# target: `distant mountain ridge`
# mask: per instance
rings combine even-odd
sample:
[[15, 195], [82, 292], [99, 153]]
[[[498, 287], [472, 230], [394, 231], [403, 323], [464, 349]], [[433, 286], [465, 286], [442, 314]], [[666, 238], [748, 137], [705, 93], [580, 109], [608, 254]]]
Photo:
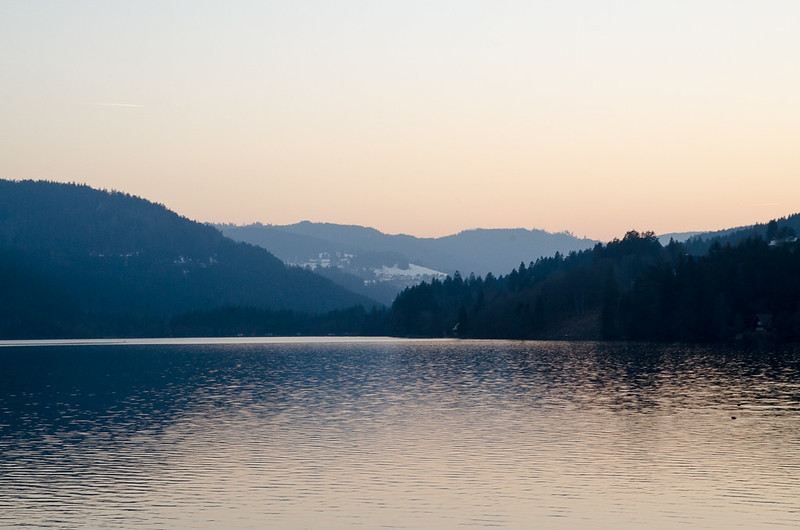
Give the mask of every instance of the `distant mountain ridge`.
[[66, 330], [85, 329], [85, 334], [121, 334], [116, 329], [138, 319], [157, 319], [192, 311], [230, 306], [318, 313], [360, 305], [370, 308], [375, 303], [309, 271], [290, 267], [262, 248], [232, 241], [212, 227], [186, 219], [158, 204], [122, 193], [101, 191], [87, 186], [40, 181], [0, 181], [0, 337], [21, 334], [28, 336], [63, 336]]
[[[242, 226], [228, 224], [215, 225], [225, 235], [235, 240], [244, 241], [264, 247], [283, 260], [295, 264], [302, 264], [304, 260], [316, 258], [319, 253], [341, 252], [374, 255], [390, 253], [387, 258], [404, 260], [449, 274], [458, 270], [464, 274], [484, 275], [489, 272], [496, 274], [508, 270], [523, 261], [527, 262], [542, 257], [591, 247], [600, 241], [576, 237], [568, 233], [550, 233], [543, 230], [518, 228], [508, 229], [473, 229], [437, 238], [420, 238], [406, 234], [390, 235], [369, 227], [304, 221], [293, 225], [264, 225], [259, 223]], [[384, 265], [391, 266], [397, 264], [384, 261]]]
[[[287, 263], [314, 269], [324, 275], [345, 273], [359, 278], [367, 284], [364, 292], [368, 294], [370, 285], [377, 289], [385, 282], [394, 287], [381, 295], [383, 300], [390, 302], [399, 290], [420, 281], [455, 273], [484, 275], [490, 272], [497, 274], [508, 271], [523, 262], [527, 263], [540, 257], [551, 256], [558, 252], [563, 254], [592, 247], [597, 241], [584, 238], [577, 238], [567, 233], [549, 233], [543, 230], [511, 229], [474, 229], [439, 238], [420, 238], [408, 235], [390, 235], [368, 227], [304, 221], [296, 224], [282, 226], [257, 224], [243, 226], [231, 225], [215, 225], [223, 234], [235, 240], [246, 242], [265, 248]], [[386, 270], [409, 270], [410, 265], [430, 269], [431, 274], [414, 277], [399, 274], [392, 276], [385, 274]]]

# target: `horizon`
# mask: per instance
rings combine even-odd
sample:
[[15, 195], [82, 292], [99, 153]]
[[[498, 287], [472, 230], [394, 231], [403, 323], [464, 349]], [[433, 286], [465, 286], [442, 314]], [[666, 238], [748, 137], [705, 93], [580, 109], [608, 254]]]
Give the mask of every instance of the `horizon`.
[[[576, 238], [606, 243], [615, 239], [622, 239], [627, 232], [632, 231], [643, 233], [649, 231], [648, 229], [631, 228], [620, 234], [605, 240], [585, 235], [581, 235], [568, 230], [551, 231], [535, 227], [509, 226], [501, 227], [473, 227], [461, 229], [454, 232], [430, 236], [422, 236], [406, 232], [388, 232], [377, 227], [355, 223], [335, 223], [327, 221], [313, 221], [306, 218], [293, 223], [280, 224], [257, 221], [249, 223], [234, 223], [197, 221], [215, 226], [229, 226], [242, 227], [258, 225], [279, 228], [305, 223], [316, 224], [328, 224], [337, 226], [373, 229], [390, 236], [409, 236], [421, 239], [437, 239], [457, 235], [464, 232], [483, 230], [514, 230], [541, 231], [554, 235], [567, 235]], [[778, 217], [746, 224], [707, 230], [698, 230], [654, 232], [658, 238], [669, 235], [712, 233], [732, 229], [744, 228], [760, 224], [765, 224], [774, 219], [780, 219], [796, 214], [787, 214]]]
[[561, 230], [549, 230], [537, 227], [509, 226], [486, 227], [482, 226], [465, 228], [452, 232], [429, 236], [414, 234], [407, 232], [392, 232], [381, 229], [380, 227], [356, 223], [342, 223], [320, 220], [301, 219], [295, 222], [283, 223], [277, 223], [258, 221], [239, 223], [224, 221], [210, 221], [191, 218], [167, 205], [143, 196], [137, 195], [121, 189], [109, 189], [97, 187], [85, 182], [65, 181], [48, 179], [6, 178], [9, 182], [21, 182], [28, 181], [83, 186], [87, 186], [97, 191], [108, 193], [121, 193], [159, 205], [180, 216], [185, 217], [191, 221], [214, 226], [228, 226], [243, 227], [257, 225], [280, 228], [306, 223], [372, 229], [389, 236], [408, 236], [420, 239], [437, 239], [457, 235], [463, 232], [483, 230], [512, 230], [541, 231], [553, 235], [566, 235], [581, 240], [589, 240], [604, 243], [617, 239], [622, 239], [628, 232], [633, 231], [643, 233], [651, 231], [658, 237], [691, 234], [705, 234], [729, 230], [742, 229], [776, 220], [784, 219], [796, 215], [800, 212], [789, 213], [766, 219], [760, 219], [752, 222], [734, 226], [728, 226], [719, 228], [676, 231], [657, 232], [652, 230], [632, 227], [619, 234], [605, 239], [579, 234], [567, 229]]
[[0, 173], [2, 177], [84, 182], [95, 188], [124, 190], [201, 222], [292, 224], [303, 220], [374, 227], [384, 233], [438, 238], [473, 228], [527, 227], [607, 242], [633, 229], [661, 234], [721, 230], [766, 221], [800, 211], [800, 169], [795, 139], [800, 137], [800, 50], [793, 21], [800, 19], [800, 3], [787, 0], [650, 4], [580, 0], [550, 4], [506, 0], [496, 3], [355, 2], [228, 5], [179, 1], [169, 4], [11, 2], [0, 5], [3, 102], [0, 107]]

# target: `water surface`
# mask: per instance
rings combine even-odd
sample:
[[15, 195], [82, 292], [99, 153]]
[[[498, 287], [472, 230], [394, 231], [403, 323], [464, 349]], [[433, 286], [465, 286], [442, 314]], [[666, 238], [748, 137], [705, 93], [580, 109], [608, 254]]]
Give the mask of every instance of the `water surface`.
[[796, 527], [800, 522], [800, 356], [791, 350], [759, 351], [632, 344], [560, 343], [554, 342], [234, 339], [223, 341], [141, 341], [123, 344], [76, 343], [31, 347], [11, 345], [0, 350], [0, 526], [71, 527], [397, 527], [465, 526], [556, 527]]

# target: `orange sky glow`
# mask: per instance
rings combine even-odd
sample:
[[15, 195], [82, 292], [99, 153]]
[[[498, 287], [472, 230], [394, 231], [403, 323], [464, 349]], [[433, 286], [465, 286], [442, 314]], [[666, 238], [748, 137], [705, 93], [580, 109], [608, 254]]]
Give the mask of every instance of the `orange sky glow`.
[[142, 196], [199, 221], [284, 224], [307, 220], [372, 226], [388, 233], [440, 236], [471, 228], [521, 227], [563, 231], [607, 241], [635, 228], [659, 233], [716, 229], [761, 222], [800, 211], [800, 41], [797, 37], [800, 3], [790, 1], [586, 2], [241, 2], [5, 2], [0, 8], [0, 177], [74, 181]]

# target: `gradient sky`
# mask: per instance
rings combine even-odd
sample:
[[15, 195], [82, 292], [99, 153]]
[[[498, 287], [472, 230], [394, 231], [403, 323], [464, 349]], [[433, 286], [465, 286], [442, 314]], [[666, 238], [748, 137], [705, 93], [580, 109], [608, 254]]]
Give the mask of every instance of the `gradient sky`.
[[800, 211], [800, 1], [779, 1], [432, 1], [57, 1], [4, 0], [0, 5], [0, 177], [80, 182], [143, 196], [198, 221], [284, 224], [305, 220], [367, 225], [392, 233], [437, 236], [477, 227], [539, 228], [607, 240], [633, 229], [663, 232], [716, 229], [762, 221]]

